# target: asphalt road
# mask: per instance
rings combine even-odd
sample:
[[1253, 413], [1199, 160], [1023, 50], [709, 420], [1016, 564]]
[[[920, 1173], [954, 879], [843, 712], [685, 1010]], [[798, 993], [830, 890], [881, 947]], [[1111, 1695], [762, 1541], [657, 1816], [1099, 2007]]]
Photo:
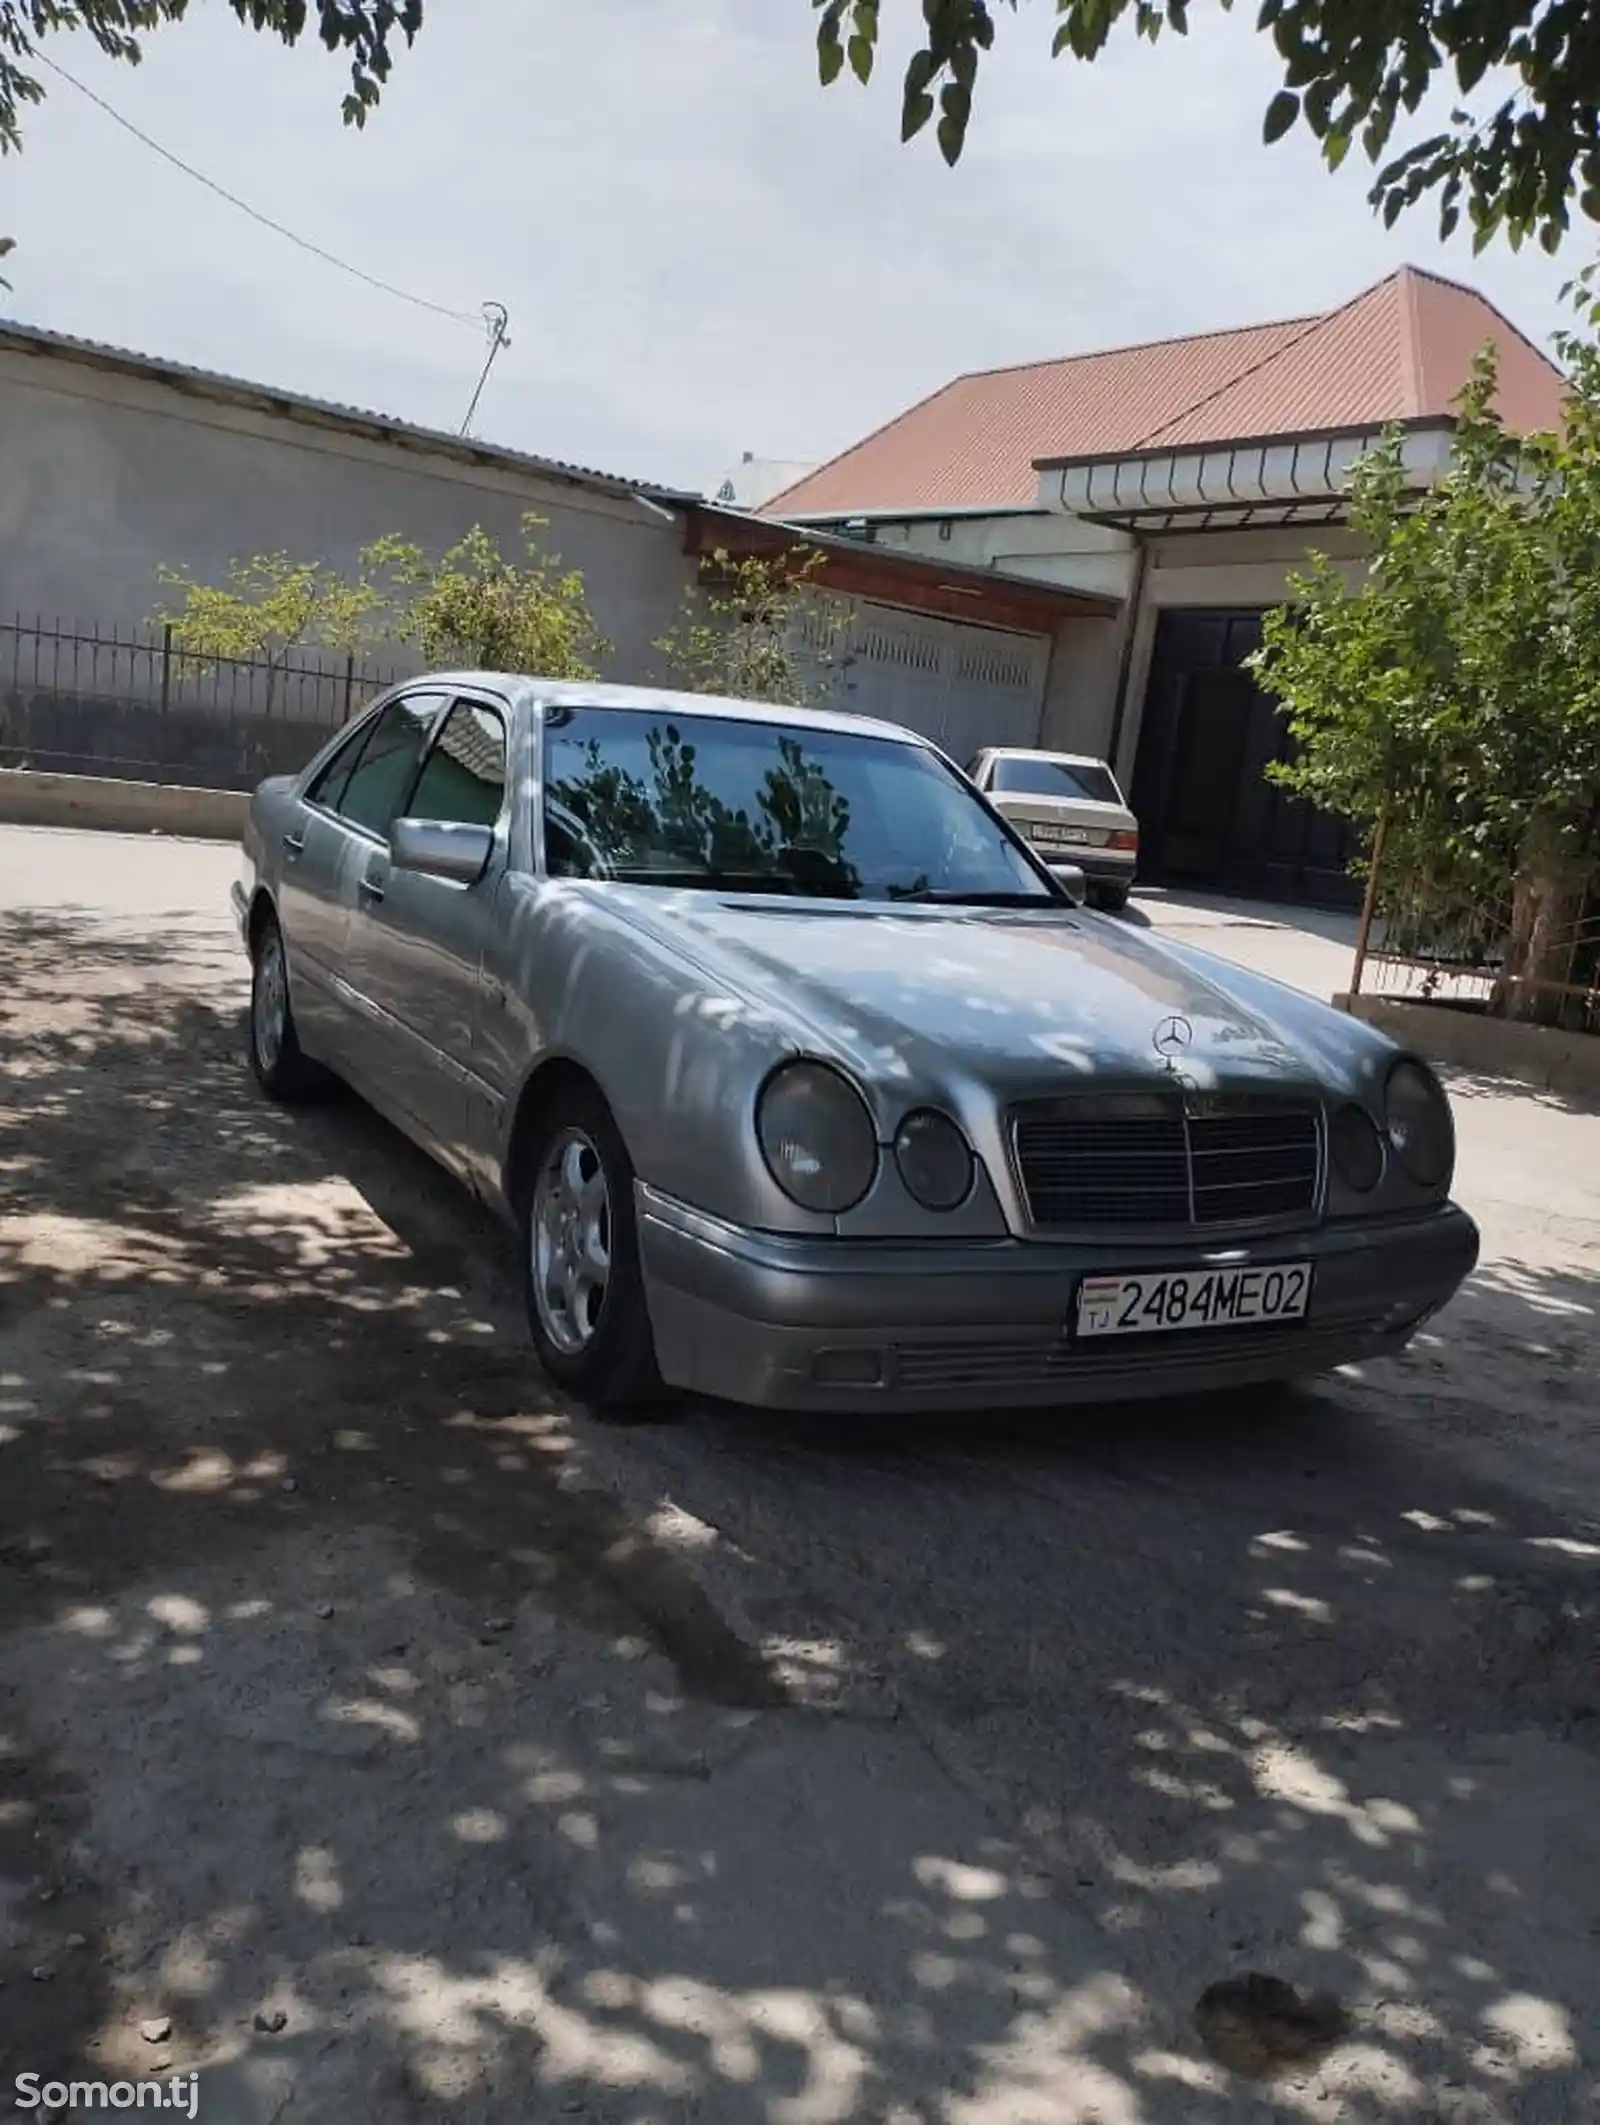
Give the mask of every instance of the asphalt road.
[[[0, 2073], [197, 2071], [207, 2121], [602, 2120], [1181, 2125], [1264, 2118], [1560, 2125], [1600, 2111], [1600, 1699], [1595, 1576], [1600, 1560], [1600, 1118], [1495, 1084], [1457, 1081], [1462, 1196], [1486, 1234], [1480, 1276], [1406, 1358], [1272, 1401], [930, 1426], [812, 1425], [695, 1409], [671, 1426], [610, 1430], [551, 1396], [528, 1359], [500, 1233], [354, 1101], [290, 1119], [256, 1100], [239, 1059], [241, 972], [224, 911], [231, 856], [206, 846], [0, 829]], [[1348, 966], [1341, 926], [1151, 898], [1143, 918], [1325, 994]], [[1339, 2012], [1286, 2013], [1262, 1986], [1193, 2012], [1205, 1988], [1252, 1972], [1332, 1996]]]

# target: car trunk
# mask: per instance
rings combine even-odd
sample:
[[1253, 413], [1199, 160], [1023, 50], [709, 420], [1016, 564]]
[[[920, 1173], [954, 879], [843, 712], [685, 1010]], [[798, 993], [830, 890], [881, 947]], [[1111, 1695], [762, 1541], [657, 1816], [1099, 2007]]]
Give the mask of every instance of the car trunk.
[[1135, 816], [1122, 805], [1084, 799], [1000, 792], [990, 798], [998, 810], [1034, 844], [1042, 848], [1106, 848], [1115, 833], [1137, 833]]

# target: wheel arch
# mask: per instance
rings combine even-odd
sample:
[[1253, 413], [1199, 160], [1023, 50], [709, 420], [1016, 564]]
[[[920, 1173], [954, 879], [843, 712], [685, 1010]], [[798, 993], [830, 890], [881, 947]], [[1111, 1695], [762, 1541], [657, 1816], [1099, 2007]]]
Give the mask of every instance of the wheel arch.
[[528, 1153], [537, 1124], [552, 1102], [564, 1089], [579, 1088], [591, 1091], [604, 1103], [620, 1135], [622, 1130], [614, 1106], [594, 1072], [568, 1054], [555, 1054], [542, 1059], [529, 1074], [519, 1093], [507, 1143], [501, 1186], [505, 1201], [519, 1217], [526, 1207], [525, 1194]]
[[257, 885], [249, 905], [246, 922], [246, 939], [252, 958], [258, 946], [268, 920], [277, 922], [277, 911], [271, 895], [265, 886]]

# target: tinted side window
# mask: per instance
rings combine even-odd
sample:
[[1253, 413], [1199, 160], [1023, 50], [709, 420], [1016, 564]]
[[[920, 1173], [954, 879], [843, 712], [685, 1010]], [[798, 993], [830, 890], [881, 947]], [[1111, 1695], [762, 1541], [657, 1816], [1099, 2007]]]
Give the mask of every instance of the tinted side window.
[[502, 718], [493, 710], [460, 700], [452, 708], [426, 758], [416, 786], [405, 806], [409, 815], [421, 819], [489, 826], [496, 826], [502, 810], [507, 782], [506, 730]]
[[391, 823], [405, 805], [428, 732], [440, 703], [439, 695], [408, 695], [390, 704], [373, 723], [359, 757], [341, 791], [336, 808], [345, 819], [385, 838]]
[[365, 726], [336, 750], [307, 789], [306, 800], [337, 811], [341, 795], [368, 735], [368, 730]]

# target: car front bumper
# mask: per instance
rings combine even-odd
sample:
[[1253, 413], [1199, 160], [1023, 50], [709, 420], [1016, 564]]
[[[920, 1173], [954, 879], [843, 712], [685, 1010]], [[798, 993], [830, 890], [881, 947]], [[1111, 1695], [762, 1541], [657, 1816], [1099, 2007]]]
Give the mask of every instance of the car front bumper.
[[[1303, 1376], [1397, 1350], [1452, 1296], [1477, 1263], [1479, 1240], [1473, 1220], [1450, 1203], [1416, 1218], [1335, 1222], [1226, 1248], [1189, 1239], [1165, 1245], [1040, 1244], [1013, 1240], [928, 1246], [819, 1240], [755, 1232], [724, 1224], [639, 1183], [636, 1208], [646, 1292], [662, 1377], [675, 1388], [759, 1407], [856, 1413], [1069, 1405], [1197, 1392]], [[1310, 1313], [1300, 1322], [1164, 1333], [1073, 1344], [1067, 1328], [1080, 1278], [1107, 1271], [1182, 1270], [1294, 1260], [1315, 1264]]]
[[230, 900], [241, 941], [248, 943], [249, 917], [249, 899], [241, 880], [235, 878], [230, 889]]

